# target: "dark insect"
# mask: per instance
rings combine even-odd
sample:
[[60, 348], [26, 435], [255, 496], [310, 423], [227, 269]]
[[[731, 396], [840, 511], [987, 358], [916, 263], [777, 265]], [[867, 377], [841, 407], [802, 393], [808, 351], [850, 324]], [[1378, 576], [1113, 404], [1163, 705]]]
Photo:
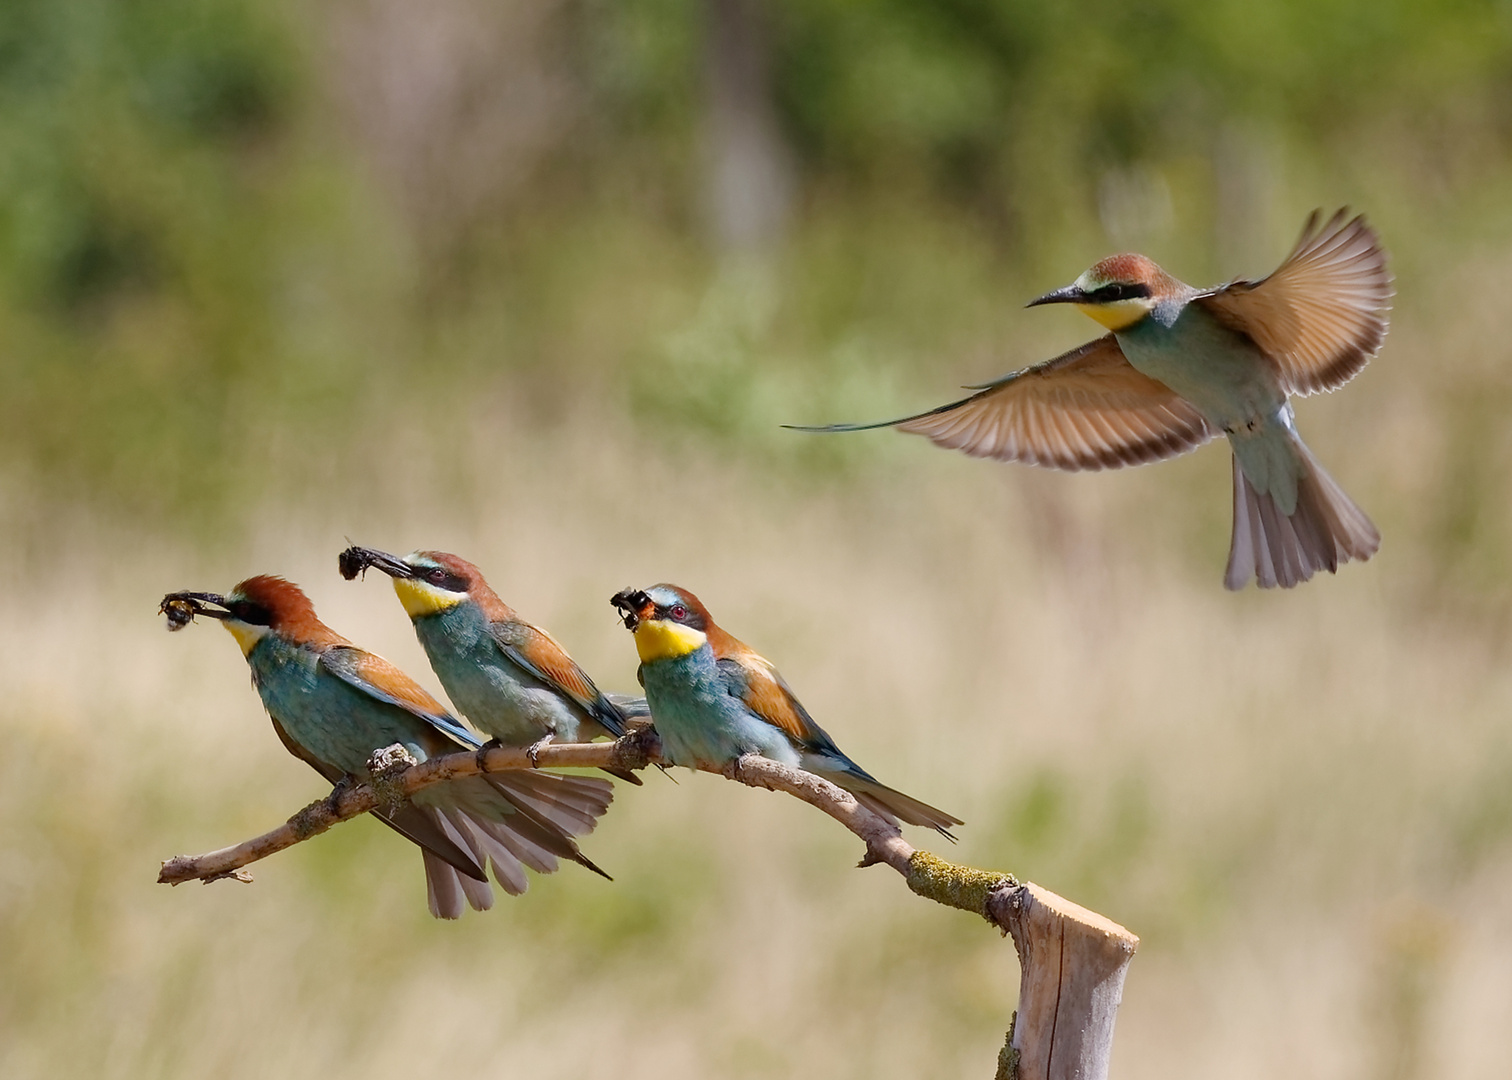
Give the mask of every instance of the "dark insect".
[[615, 594], [611, 599], [612, 606], [619, 610], [626, 629], [634, 631], [639, 623], [638, 612], [651, 602], [645, 591], [627, 588]]
[[343, 578], [349, 581], [361, 574], [365, 575], [365, 571], [371, 564], [365, 553], [362, 549], [352, 546], [341, 552], [338, 557], [338, 567]]
[[167, 629], [172, 632], [179, 631], [191, 623], [199, 610], [199, 606], [192, 600], [183, 597], [169, 596], [162, 601], [159, 611], [166, 617]]

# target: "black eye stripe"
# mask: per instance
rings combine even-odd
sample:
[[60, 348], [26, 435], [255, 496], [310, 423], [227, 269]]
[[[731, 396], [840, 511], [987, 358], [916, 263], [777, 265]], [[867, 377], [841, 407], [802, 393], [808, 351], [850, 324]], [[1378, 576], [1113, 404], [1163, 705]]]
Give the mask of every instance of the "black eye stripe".
[[265, 607], [249, 601], [238, 601], [228, 605], [228, 609], [234, 618], [242, 622], [254, 625], [269, 625], [271, 621], [271, 614]]
[[468, 583], [463, 579], [440, 568], [434, 568], [424, 572], [421, 576], [426, 582], [436, 587], [452, 592], [464, 593], [468, 591]]
[[1111, 302], [1130, 299], [1147, 298], [1150, 294], [1150, 290], [1147, 285], [1136, 283], [1112, 283], [1093, 290], [1086, 295], [1095, 302]]
[[[708, 630], [704, 618], [693, 609], [679, 602], [667, 605], [657, 605], [656, 613], [658, 617], [668, 619], [702, 632]], [[681, 608], [681, 614], [677, 613]]]

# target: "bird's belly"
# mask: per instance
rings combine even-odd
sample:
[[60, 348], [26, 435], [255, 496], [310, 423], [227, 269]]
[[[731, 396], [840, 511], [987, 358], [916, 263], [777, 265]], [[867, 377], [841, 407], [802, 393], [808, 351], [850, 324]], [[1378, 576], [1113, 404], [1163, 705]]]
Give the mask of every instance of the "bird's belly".
[[261, 647], [249, 657], [260, 696], [269, 714], [281, 725], [288, 736], [315, 757], [348, 773], [361, 773], [374, 750], [397, 743], [404, 744], [419, 761], [428, 757], [411, 732], [385, 721], [384, 713], [374, 702], [335, 677], [320, 672], [313, 656], [301, 650], [292, 655], [280, 655]]
[[485, 627], [454, 625], [438, 618], [418, 621], [415, 630], [451, 702], [477, 729], [506, 745], [527, 746], [549, 734], [572, 742], [577, 739], [578, 718], [557, 694], [505, 660]]
[[1170, 328], [1150, 319], [1129, 332], [1118, 334], [1119, 345], [1134, 368], [1161, 382], [1197, 407], [1209, 424], [1228, 432], [1245, 429], [1276, 415], [1287, 401], [1273, 367], [1249, 339], [1222, 326], [1197, 305], [1188, 305]]
[[664, 756], [674, 765], [720, 767], [747, 753], [755, 753], [796, 766], [799, 758], [786, 734], [759, 719], [728, 693], [715, 675], [692, 670], [685, 657], [643, 665], [642, 671], [653, 723], [661, 739]]
[[447, 692], [460, 711], [483, 732], [507, 745], [528, 745], [549, 734], [568, 741], [577, 741], [579, 719], [555, 691], [517, 676], [503, 661], [495, 660], [464, 666], [455, 676], [455, 689], [448, 681]]

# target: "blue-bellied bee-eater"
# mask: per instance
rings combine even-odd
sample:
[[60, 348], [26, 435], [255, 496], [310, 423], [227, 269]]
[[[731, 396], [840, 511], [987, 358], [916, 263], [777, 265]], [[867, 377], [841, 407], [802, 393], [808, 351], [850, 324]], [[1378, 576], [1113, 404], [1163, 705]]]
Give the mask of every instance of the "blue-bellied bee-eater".
[[[399, 743], [418, 761], [479, 747], [481, 742], [424, 689], [383, 658], [359, 648], [320, 621], [304, 591], [282, 578], [263, 575], [246, 579], [226, 595], [192, 592], [169, 593], [161, 606], [174, 630], [200, 615], [217, 619], [235, 638], [251, 668], [252, 680], [284, 746], [335, 785], [366, 778], [369, 759], [375, 751]], [[485, 869], [490, 863], [500, 885], [511, 895], [524, 892], [528, 884], [524, 866], [545, 874], [557, 870], [559, 856], [604, 874], [582, 854], [572, 837], [591, 831], [610, 803], [612, 785], [606, 780], [533, 771], [513, 771], [458, 779], [427, 787], [396, 808], [373, 813], [422, 848], [432, 915], [459, 918], [465, 899], [476, 911], [492, 907], [493, 894]]]
[[[603, 735], [617, 738], [626, 733], [629, 719], [646, 714], [643, 700], [606, 696], [548, 632], [524, 620], [496, 594], [475, 565], [456, 555], [438, 551], [418, 551], [402, 557], [354, 545], [341, 553], [338, 566], [349, 580], [370, 566], [388, 575], [435, 672], [450, 699], [473, 725], [502, 745], [533, 748], [551, 741], [586, 742]], [[608, 770], [625, 780], [641, 783], [632, 771]]]
[[803, 707], [772, 663], [716, 625], [696, 595], [674, 585], [661, 584], [646, 590], [624, 589], [610, 600], [633, 634], [640, 661], [639, 673], [665, 758], [673, 764], [718, 769], [745, 754], [756, 754], [813, 772], [851, 793], [864, 806], [888, 820], [933, 828], [952, 840], [948, 826], [962, 824], [961, 820], [880, 783], [841, 751]]
[[1380, 349], [1386, 332], [1392, 281], [1378, 237], [1364, 220], [1340, 211], [1323, 224], [1315, 211], [1290, 255], [1271, 276], [1200, 289], [1183, 283], [1140, 254], [1104, 258], [1070, 285], [1040, 296], [1028, 306], [1071, 303], [1112, 332], [1062, 355], [980, 386], [974, 395], [911, 417], [877, 423], [801, 429], [813, 431], [850, 431], [892, 426], [972, 455], [1070, 470], [1113, 468], [1157, 461], [1185, 453], [1222, 433], [1233, 449], [1233, 525], [1225, 585], [1239, 590], [1253, 577], [1261, 587], [1291, 587], [1351, 559], [1366, 560], [1377, 551], [1381, 537], [1373, 524], [1321, 466], [1296, 431], [1289, 397], [1337, 389], [1359, 372]]

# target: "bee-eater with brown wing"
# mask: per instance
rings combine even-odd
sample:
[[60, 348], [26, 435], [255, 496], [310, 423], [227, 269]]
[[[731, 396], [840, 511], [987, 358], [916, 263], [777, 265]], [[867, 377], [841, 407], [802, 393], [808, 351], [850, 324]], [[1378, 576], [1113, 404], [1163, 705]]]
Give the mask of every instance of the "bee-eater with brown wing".
[[676, 766], [720, 768], [746, 754], [756, 754], [813, 772], [852, 794], [863, 806], [888, 820], [933, 828], [953, 841], [949, 826], [962, 824], [960, 819], [882, 784], [839, 749], [835, 742], [812, 718], [772, 663], [717, 625], [696, 595], [677, 586], [662, 583], [646, 590], [624, 589], [610, 599], [633, 635], [640, 661], [639, 672], [665, 759]]
[[[183, 591], [166, 596], [161, 607], [173, 630], [202, 615], [216, 619], [235, 637], [251, 669], [253, 682], [284, 746], [334, 784], [367, 777], [367, 763], [375, 750], [399, 743], [417, 760], [478, 748], [481, 742], [426, 691], [388, 661], [359, 648], [320, 621], [303, 590], [281, 578], [261, 574], [240, 583], [227, 595]], [[591, 831], [612, 800], [611, 783], [602, 779], [523, 770], [461, 778], [423, 789], [398, 806], [372, 812], [423, 849], [431, 914], [451, 920], [462, 915], [465, 901], [478, 911], [491, 907], [494, 897], [484, 868], [490, 865], [504, 891], [519, 895], [528, 885], [524, 867], [551, 874], [563, 857], [603, 874], [580, 850], [572, 837]]]
[[1358, 373], [1382, 347], [1393, 283], [1377, 235], [1364, 221], [1341, 210], [1324, 224], [1314, 212], [1293, 251], [1273, 274], [1259, 281], [1237, 280], [1205, 290], [1186, 285], [1140, 254], [1104, 258], [1069, 285], [1041, 296], [1028, 305], [1072, 303], [1112, 332], [1058, 357], [1004, 376], [964, 399], [898, 421], [802, 429], [843, 432], [893, 426], [972, 455], [1070, 470], [1113, 468], [1173, 458], [1223, 433], [1233, 449], [1234, 517], [1225, 586], [1240, 590], [1253, 576], [1261, 587], [1291, 587], [1351, 559], [1367, 560], [1379, 549], [1380, 535], [1371, 521], [1326, 472], [1297, 434], [1289, 397], [1336, 389]]

